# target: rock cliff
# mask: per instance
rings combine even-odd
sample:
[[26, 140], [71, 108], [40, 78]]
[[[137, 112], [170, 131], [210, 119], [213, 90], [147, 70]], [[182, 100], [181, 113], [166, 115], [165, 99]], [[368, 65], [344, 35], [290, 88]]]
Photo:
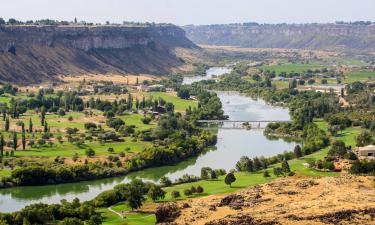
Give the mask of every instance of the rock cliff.
[[285, 48], [323, 50], [354, 51], [375, 52], [375, 25], [329, 24], [266, 24], [262, 25], [258, 24], [229, 24], [227, 25], [186, 26], [184, 28], [187, 33], [187, 37], [198, 44], [219, 45], [227, 45], [244, 47], [263, 48]]
[[111, 26], [0, 26], [0, 81], [27, 83], [37, 83], [49, 79], [54, 79], [60, 75], [77, 75], [87, 73], [139, 73], [162, 74], [169, 72], [173, 68], [184, 64], [182, 60], [175, 55], [175, 48], [198, 48], [192, 42], [185, 37], [185, 32], [181, 28], [171, 25], [157, 26], [139, 27]]

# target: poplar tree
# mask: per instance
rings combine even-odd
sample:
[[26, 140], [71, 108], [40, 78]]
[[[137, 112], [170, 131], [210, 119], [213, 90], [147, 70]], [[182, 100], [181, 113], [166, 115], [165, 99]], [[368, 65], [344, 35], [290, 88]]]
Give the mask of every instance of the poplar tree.
[[32, 120], [33, 119], [29, 118], [29, 133], [32, 133], [33, 131], [33, 125]]
[[17, 145], [18, 141], [17, 134], [16, 132], [13, 132], [13, 149], [16, 150], [17, 149]]
[[25, 150], [26, 146], [26, 138], [25, 131], [23, 131], [22, 134], [22, 149]]

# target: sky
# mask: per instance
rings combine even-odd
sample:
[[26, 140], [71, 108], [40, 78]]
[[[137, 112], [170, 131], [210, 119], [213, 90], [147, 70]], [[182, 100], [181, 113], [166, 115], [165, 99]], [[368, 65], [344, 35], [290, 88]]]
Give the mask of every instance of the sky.
[[72, 21], [76, 16], [79, 21], [84, 20], [89, 22], [104, 23], [107, 21], [119, 23], [126, 21], [169, 23], [180, 25], [194, 24], [198, 25], [205, 24], [219, 24], [248, 22], [271, 23], [305, 23], [320, 22], [353, 21], [363, 20], [368, 21], [375, 21], [375, 0], [0, 0], [0, 16], [5, 19], [14, 18], [25, 21], [48, 18], [51, 19]]

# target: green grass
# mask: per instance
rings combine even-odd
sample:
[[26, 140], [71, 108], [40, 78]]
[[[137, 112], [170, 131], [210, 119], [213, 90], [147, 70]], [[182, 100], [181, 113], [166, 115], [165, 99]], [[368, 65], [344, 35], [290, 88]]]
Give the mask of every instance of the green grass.
[[371, 79], [375, 78], [375, 72], [373, 71], [361, 70], [363, 71], [348, 72], [350, 73], [345, 74], [345, 80], [347, 83], [351, 83], [357, 81], [367, 81], [370, 77]]
[[157, 123], [153, 122], [149, 124], [148, 125], [143, 123], [141, 120], [144, 116], [140, 114], [131, 114], [127, 115], [121, 116], [118, 117], [125, 121], [126, 126], [127, 125], [134, 125], [136, 126], [136, 130], [143, 131], [141, 130], [145, 130], [156, 127], [156, 124]]
[[111, 208], [117, 212], [121, 213], [125, 210], [125, 219], [122, 219], [119, 215], [115, 214], [107, 209], [108, 208], [103, 208], [99, 210], [103, 217], [103, 225], [120, 225], [124, 224], [129, 225], [149, 225], [154, 224], [156, 223], [156, 219], [154, 215], [149, 213], [131, 212], [127, 205], [123, 203], [120, 203], [116, 205]]
[[170, 102], [174, 104], [176, 112], [177, 111], [185, 111], [189, 106], [193, 108], [198, 106], [198, 102], [197, 101], [189, 100], [182, 99], [169, 93], [161, 92], [149, 92], [148, 94], [155, 99], [157, 99], [160, 97], [166, 101], [166, 102]]
[[282, 89], [289, 88], [289, 81], [284, 81], [274, 80], [276, 81], [272, 81], [272, 85], [273, 85], [278, 89]]
[[296, 72], [300, 73], [309, 69], [319, 69], [324, 67], [324, 66], [316, 62], [312, 62], [312, 63], [305, 64], [297, 63], [282, 63], [278, 65], [266, 65], [259, 67], [264, 70], [275, 71], [277, 75], [278, 75], [283, 72], [289, 73], [292, 72]]
[[[85, 152], [88, 147], [90, 147], [95, 150], [96, 156], [111, 155], [107, 150], [111, 147], [115, 150], [114, 155], [118, 154], [119, 152], [124, 151], [125, 154], [130, 153], [135, 153], [143, 151], [146, 147], [151, 147], [152, 144], [149, 142], [139, 141], [133, 142], [131, 137], [126, 137], [124, 142], [111, 142], [103, 144], [95, 141], [93, 142], [86, 141], [82, 146], [75, 145], [66, 141], [61, 144], [56, 142], [54, 144], [51, 148], [47, 145], [36, 148], [27, 148], [25, 151], [19, 150], [15, 152], [15, 157], [54, 157], [58, 156], [65, 157], [72, 157], [76, 153], [80, 156], [86, 156]], [[130, 148], [129, 152], [125, 150], [126, 148]]]

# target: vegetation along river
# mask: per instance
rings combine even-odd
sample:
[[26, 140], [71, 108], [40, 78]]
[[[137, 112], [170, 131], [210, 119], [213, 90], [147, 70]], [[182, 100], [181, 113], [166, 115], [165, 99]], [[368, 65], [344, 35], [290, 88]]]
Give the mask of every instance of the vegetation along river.
[[[199, 176], [202, 167], [222, 168], [229, 170], [233, 168], [240, 157], [246, 155], [250, 157], [261, 156], [270, 156], [275, 155], [284, 151], [293, 149], [296, 143], [287, 141], [280, 139], [269, 139], [263, 135], [263, 130], [255, 129], [248, 130], [244, 129], [239, 129], [228, 123], [216, 129], [218, 137], [216, 148], [197, 157], [185, 161], [173, 166], [167, 166], [148, 169], [130, 174], [124, 177], [111, 178], [85, 182], [55, 185], [31, 187], [20, 187], [4, 189], [0, 190], [0, 212], [10, 212], [18, 210], [27, 205], [38, 202], [49, 203], [58, 203], [62, 199], [66, 199], [70, 201], [77, 197], [82, 201], [91, 199], [103, 191], [110, 189], [120, 183], [127, 182], [134, 178], [141, 178], [145, 180], [153, 181], [157, 182], [162, 176], [166, 176], [173, 180], [180, 177], [184, 174], [191, 174]], [[289, 120], [289, 114], [287, 109], [269, 105], [261, 100], [254, 100], [234, 92], [217, 92], [220, 98], [226, 115], [228, 115], [230, 120]], [[213, 75], [220, 75], [229, 71], [227, 68], [211, 68], [207, 73]], [[196, 77], [197, 81], [202, 77]], [[193, 82], [190, 77], [189, 83]]]

